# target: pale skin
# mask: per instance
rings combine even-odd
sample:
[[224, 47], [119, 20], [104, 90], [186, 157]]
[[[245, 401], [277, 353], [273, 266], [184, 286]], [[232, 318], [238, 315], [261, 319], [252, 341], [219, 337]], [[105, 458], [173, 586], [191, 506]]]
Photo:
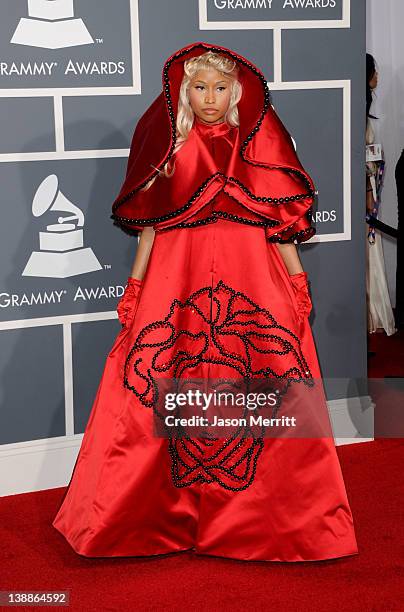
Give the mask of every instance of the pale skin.
[[[197, 71], [190, 83], [189, 96], [190, 104], [195, 114], [203, 122], [211, 125], [223, 122], [225, 114], [229, 106], [231, 91], [231, 79], [214, 69]], [[138, 246], [131, 272], [131, 278], [143, 279], [147, 266], [154, 239], [155, 232], [152, 226], [147, 226], [141, 232]], [[275, 243], [290, 275], [303, 271], [296, 245], [292, 243]]]

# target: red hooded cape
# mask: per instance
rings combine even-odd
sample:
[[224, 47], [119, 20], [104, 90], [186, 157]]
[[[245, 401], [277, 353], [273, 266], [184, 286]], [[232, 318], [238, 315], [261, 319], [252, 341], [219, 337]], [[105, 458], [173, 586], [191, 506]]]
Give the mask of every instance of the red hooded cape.
[[[240, 211], [238, 215], [230, 215], [230, 219], [263, 225], [270, 241], [285, 242], [307, 240], [317, 232], [311, 224], [315, 188], [312, 180], [299, 161], [291, 137], [270, 103], [270, 94], [265, 77], [257, 67], [242, 56], [224, 47], [196, 41], [171, 55], [165, 62], [162, 75], [163, 90], [138, 121], [131, 144], [125, 181], [113, 205], [111, 219], [124, 231], [135, 234], [144, 227], [152, 225], [156, 230], [173, 227], [194, 214], [221, 192], [238, 202]], [[159, 176], [148, 190], [140, 191], [151, 178], [155, 177], [173, 155], [176, 139], [176, 121], [180, 87], [184, 72], [183, 61], [209, 50], [223, 54], [238, 62], [239, 78], [243, 88], [243, 93], [238, 105], [240, 123], [235, 146], [224, 172], [219, 170], [214, 159], [199, 150], [200, 142], [192, 129], [186, 142], [175, 155], [175, 171], [171, 177]], [[252, 216], [260, 221], [252, 221]]]

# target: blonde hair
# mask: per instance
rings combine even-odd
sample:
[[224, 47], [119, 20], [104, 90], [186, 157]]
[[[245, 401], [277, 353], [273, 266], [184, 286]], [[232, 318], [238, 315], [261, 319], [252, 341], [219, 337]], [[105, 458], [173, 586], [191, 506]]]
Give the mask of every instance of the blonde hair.
[[[189, 101], [189, 89], [192, 79], [199, 70], [207, 69], [215, 69], [231, 79], [231, 90], [229, 106], [225, 114], [224, 119], [231, 127], [239, 127], [239, 117], [237, 105], [242, 95], [242, 86], [238, 79], [238, 69], [237, 62], [219, 53], [209, 51], [205, 53], [189, 59], [184, 62], [184, 75], [180, 86], [177, 117], [176, 124], [176, 142], [172, 156], [181, 148], [188, 138], [189, 133], [192, 128], [195, 114]], [[150, 188], [158, 176], [164, 176], [168, 178], [173, 175], [175, 168], [175, 162], [171, 172], [169, 168], [172, 157], [165, 165], [163, 169], [146, 184], [141, 191], [145, 191]]]

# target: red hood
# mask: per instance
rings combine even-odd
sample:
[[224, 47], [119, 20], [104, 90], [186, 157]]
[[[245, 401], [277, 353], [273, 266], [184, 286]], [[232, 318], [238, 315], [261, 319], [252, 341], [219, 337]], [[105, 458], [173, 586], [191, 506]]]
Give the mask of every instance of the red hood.
[[[158, 227], [160, 223], [174, 223], [177, 216], [183, 217], [197, 201], [199, 206], [216, 191], [221, 189], [262, 216], [278, 223], [280, 228], [302, 216], [313, 203], [314, 185], [310, 177], [303, 168], [296, 154], [291, 137], [270, 104], [270, 94], [265, 77], [257, 67], [241, 55], [224, 47], [201, 42], [190, 44], [171, 55], [165, 62], [162, 74], [163, 90], [138, 121], [132, 140], [125, 181], [113, 205], [111, 218], [122, 228], [137, 230], [147, 225]], [[211, 163], [207, 163], [205, 168], [198, 166], [198, 171], [190, 176], [181, 172], [181, 163], [177, 163], [173, 178], [158, 177], [151, 188], [144, 192], [139, 191], [170, 159], [176, 142], [175, 131], [179, 92], [184, 71], [183, 66], [185, 60], [209, 50], [219, 52], [238, 62], [239, 78], [243, 88], [243, 93], [238, 105], [240, 123], [237, 155], [229, 165], [229, 174], [225, 176], [215, 173]], [[285, 197], [288, 204], [287, 220], [281, 208]], [[181, 162], [181, 148], [175, 156]], [[184, 161], [190, 160], [190, 147]], [[292, 205], [296, 207], [295, 215], [291, 209]]]

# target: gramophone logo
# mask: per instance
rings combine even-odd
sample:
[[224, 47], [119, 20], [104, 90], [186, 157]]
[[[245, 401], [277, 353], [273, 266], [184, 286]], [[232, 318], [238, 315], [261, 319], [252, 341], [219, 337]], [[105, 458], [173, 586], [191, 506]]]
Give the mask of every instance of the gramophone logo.
[[39, 186], [33, 199], [32, 210], [34, 216], [38, 217], [49, 211], [60, 211], [74, 214], [67, 216], [59, 216], [56, 224], [47, 225], [45, 232], [39, 232], [39, 251], [34, 251], [31, 255], [22, 274], [24, 276], [64, 278], [103, 269], [92, 249], [83, 247], [83, 235], [84, 215], [82, 211], [65, 197], [59, 189], [57, 176], [53, 174], [45, 178]]
[[57, 49], [95, 43], [82, 19], [74, 17], [74, 9], [73, 0], [28, 0], [28, 18], [22, 17], [12, 38], [10, 43], [50, 49]]

